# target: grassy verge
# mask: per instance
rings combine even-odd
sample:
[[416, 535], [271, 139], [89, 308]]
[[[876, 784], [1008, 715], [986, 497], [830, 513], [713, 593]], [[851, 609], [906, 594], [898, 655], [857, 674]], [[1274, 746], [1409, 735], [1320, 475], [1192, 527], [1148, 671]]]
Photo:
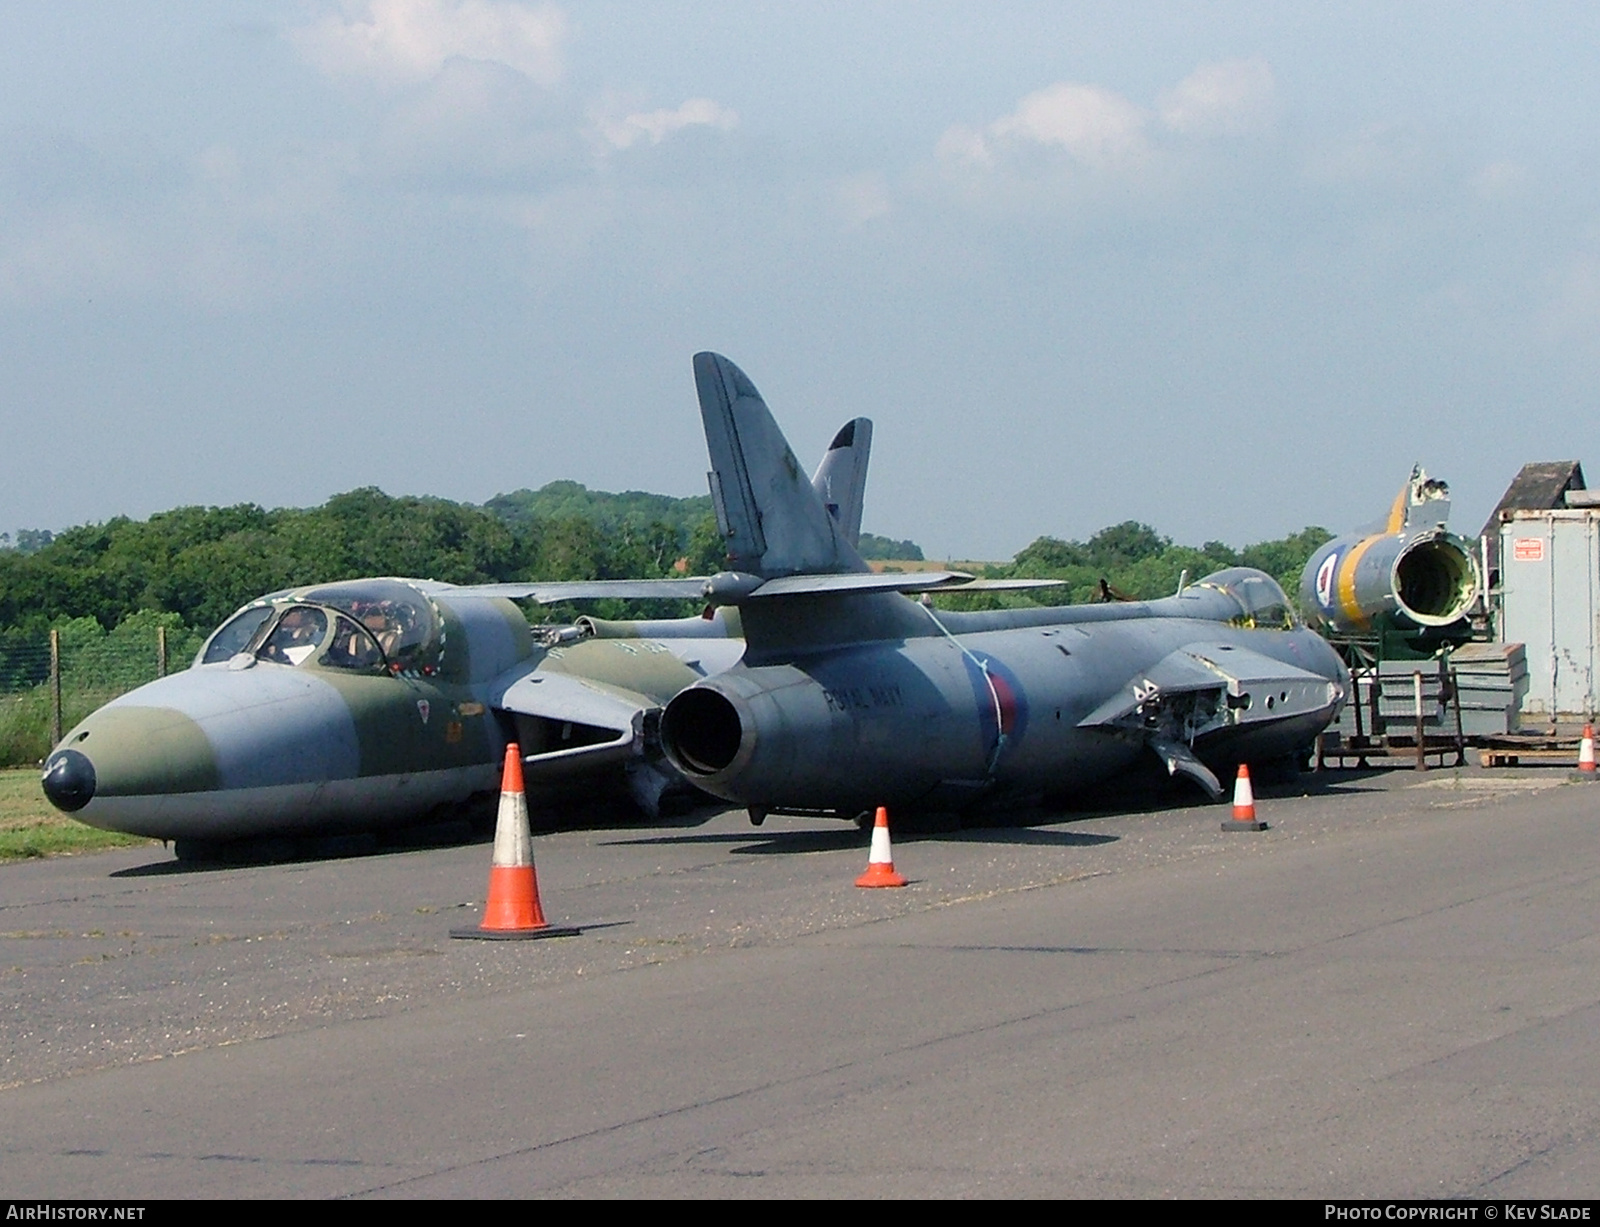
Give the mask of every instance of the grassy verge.
[[0, 770], [0, 861], [86, 852], [152, 842], [145, 838], [100, 830], [80, 823], [54, 810], [41, 792], [37, 768]]
[[[13, 766], [41, 762], [51, 751], [51, 701], [48, 687], [40, 686], [20, 694], [0, 696], [0, 766], [0, 770]], [[76, 687], [63, 691], [63, 731], [68, 730], [119, 693], [116, 689]]]

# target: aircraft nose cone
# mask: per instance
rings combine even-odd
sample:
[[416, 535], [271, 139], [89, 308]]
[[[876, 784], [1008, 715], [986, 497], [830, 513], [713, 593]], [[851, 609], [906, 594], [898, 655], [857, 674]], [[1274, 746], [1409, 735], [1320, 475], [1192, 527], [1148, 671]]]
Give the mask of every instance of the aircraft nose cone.
[[42, 779], [42, 786], [48, 800], [61, 811], [71, 813], [78, 811], [88, 804], [95, 794], [97, 780], [92, 762], [81, 752], [69, 749], [58, 752], [47, 761]]

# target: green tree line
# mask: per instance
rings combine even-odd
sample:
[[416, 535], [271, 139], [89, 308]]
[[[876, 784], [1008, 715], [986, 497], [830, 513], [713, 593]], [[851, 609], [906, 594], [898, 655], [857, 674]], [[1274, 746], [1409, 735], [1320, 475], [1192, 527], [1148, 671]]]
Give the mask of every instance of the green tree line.
[[[677, 499], [635, 492], [616, 495], [588, 490], [575, 482], [554, 482], [542, 489], [500, 496], [481, 507], [432, 498], [392, 497], [372, 487], [340, 494], [317, 508], [267, 510], [255, 505], [179, 508], [138, 521], [123, 517], [29, 540], [33, 550], [0, 549], [0, 675], [9, 650], [36, 646], [52, 625], [89, 618], [109, 632], [140, 611], [170, 616], [173, 629], [207, 630], [258, 595], [295, 586], [369, 575], [401, 575], [459, 583], [546, 579], [650, 577], [666, 575], [682, 564], [692, 573], [710, 573], [723, 566], [722, 547], [706, 499]], [[1192, 579], [1224, 566], [1253, 565], [1277, 576], [1292, 591], [1305, 560], [1329, 535], [1318, 528], [1237, 550], [1216, 541], [1195, 548], [1176, 545], [1147, 525], [1130, 522], [1106, 528], [1082, 543], [1041, 536], [991, 575], [1063, 578], [1069, 583], [1049, 600], [1095, 600], [1101, 579], [1131, 597], [1170, 594], [1185, 569]], [[921, 555], [913, 543], [863, 536], [900, 554]]]
[[263, 593], [304, 584], [370, 575], [400, 575], [463, 583], [524, 579], [652, 576], [667, 574], [686, 549], [688, 533], [670, 521], [629, 516], [606, 524], [578, 516], [509, 518], [487, 509], [436, 499], [389, 496], [373, 488], [337, 495], [318, 508], [266, 510], [250, 503], [220, 508], [183, 507], [138, 521], [125, 518], [69, 529], [33, 552], [0, 551], [0, 634], [34, 637], [64, 619], [90, 617], [109, 630], [140, 609], [173, 613], [188, 627], [212, 627], [243, 603]]
[[1185, 573], [1191, 582], [1217, 570], [1237, 566], [1253, 567], [1274, 576], [1293, 600], [1305, 564], [1317, 548], [1333, 536], [1321, 527], [1308, 527], [1295, 534], [1237, 549], [1213, 540], [1198, 547], [1178, 545], [1148, 525], [1129, 521], [1103, 529], [1083, 542], [1041, 536], [1017, 554], [1009, 564], [986, 569], [989, 577], [1046, 578], [1066, 580], [1062, 588], [1049, 590], [1045, 598], [1054, 603], [1077, 603], [1103, 599], [1102, 580], [1118, 595], [1141, 600], [1173, 595]]

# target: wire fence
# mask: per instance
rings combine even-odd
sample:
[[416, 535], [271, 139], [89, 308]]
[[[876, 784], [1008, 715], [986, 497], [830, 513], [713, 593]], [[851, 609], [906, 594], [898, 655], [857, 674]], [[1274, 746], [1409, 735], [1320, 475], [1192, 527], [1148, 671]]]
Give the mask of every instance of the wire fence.
[[204, 637], [185, 627], [175, 616], [145, 612], [134, 615], [108, 633], [90, 618], [65, 621], [44, 635], [20, 641], [12, 635], [0, 643], [0, 767], [39, 764], [62, 735], [94, 710], [118, 696], [170, 672], [188, 667]]

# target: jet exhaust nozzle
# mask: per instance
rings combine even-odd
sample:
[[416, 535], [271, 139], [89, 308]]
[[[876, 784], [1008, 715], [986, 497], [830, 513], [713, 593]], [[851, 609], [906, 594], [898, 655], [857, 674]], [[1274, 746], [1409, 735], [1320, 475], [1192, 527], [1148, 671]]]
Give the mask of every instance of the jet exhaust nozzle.
[[841, 788], [848, 792], [857, 773], [851, 766], [848, 736], [849, 716], [829, 701], [826, 687], [792, 665], [737, 669], [700, 682], [679, 693], [665, 706], [660, 727], [661, 746], [669, 761], [697, 787], [725, 799], [746, 804], [765, 804], [770, 796], [783, 796], [787, 802], [821, 809], [830, 808]]
[[1384, 618], [1403, 630], [1442, 628], [1458, 623], [1478, 600], [1481, 584], [1479, 569], [1470, 544], [1439, 526], [1414, 535], [1394, 534], [1341, 538], [1322, 547], [1307, 564], [1301, 579], [1301, 604], [1308, 621], [1321, 628], [1344, 633], [1365, 631]]
[[711, 688], [695, 686], [682, 692], [667, 704], [661, 723], [662, 745], [670, 761], [688, 777], [698, 782], [720, 775], [734, 765], [746, 740], [744, 723], [736, 706], [728, 697]]
[[1395, 563], [1396, 600], [1399, 613], [1421, 626], [1447, 626], [1463, 617], [1476, 599], [1479, 591], [1478, 570], [1470, 549], [1463, 540], [1446, 535], [1415, 541], [1402, 550]]

